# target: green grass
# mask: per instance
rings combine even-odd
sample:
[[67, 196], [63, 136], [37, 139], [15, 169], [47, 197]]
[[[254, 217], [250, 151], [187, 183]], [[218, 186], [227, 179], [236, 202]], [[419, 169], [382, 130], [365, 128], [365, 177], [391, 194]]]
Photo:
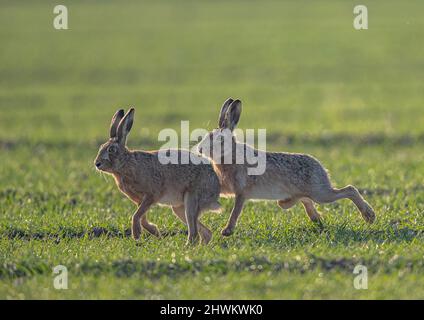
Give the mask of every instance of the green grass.
[[[258, 299], [335, 298], [424, 298], [424, 289], [417, 284], [424, 282], [424, 122], [423, 3], [417, 0], [404, 3], [397, 1], [362, 1], [369, 9], [369, 31], [355, 31], [352, 26], [354, 1], [241, 1], [183, 1], [176, 3], [165, 1], [68, 1], [70, 31], [57, 31], [52, 28], [54, 1], [0, 1], [0, 276], [0, 298], [142, 298], [147, 299], [170, 298]], [[335, 185], [353, 184], [360, 188], [378, 215], [375, 225], [367, 226], [349, 200], [319, 207], [325, 222], [322, 231], [311, 224], [300, 205], [284, 212], [272, 202], [251, 202], [245, 207], [234, 235], [228, 238], [219, 236], [231, 210], [232, 200], [223, 199], [223, 214], [207, 214], [201, 218], [215, 232], [209, 246], [185, 247], [186, 229], [165, 207], [154, 207], [148, 217], [160, 227], [165, 237], [158, 239], [144, 234], [139, 244], [128, 236], [131, 215], [135, 208], [117, 189], [112, 180], [96, 173], [92, 164], [99, 144], [106, 139], [108, 123], [116, 108], [136, 106], [136, 118], [129, 142], [130, 147], [149, 148], [161, 147], [156, 137], [162, 128], [179, 128], [181, 120], [190, 120], [191, 128], [215, 126], [220, 105], [228, 96], [239, 97], [245, 102], [240, 128], [267, 128], [268, 149], [310, 153], [320, 159], [330, 171]], [[52, 268], [60, 263], [69, 269], [69, 290], [54, 290]], [[353, 269], [358, 263], [368, 267], [368, 290], [355, 290]]]

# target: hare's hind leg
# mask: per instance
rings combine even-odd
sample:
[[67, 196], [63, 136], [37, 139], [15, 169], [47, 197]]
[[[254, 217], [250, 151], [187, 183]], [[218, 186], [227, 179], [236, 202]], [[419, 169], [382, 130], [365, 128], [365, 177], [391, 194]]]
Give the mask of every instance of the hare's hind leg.
[[373, 223], [375, 219], [375, 215], [374, 211], [370, 205], [366, 202], [359, 192], [354, 186], [349, 185], [341, 189], [337, 189], [333, 188], [325, 190], [321, 190], [310, 196], [315, 202], [322, 203], [328, 203], [333, 202], [340, 199], [347, 198], [351, 200], [356, 206], [361, 213], [364, 220], [369, 223]]
[[228, 222], [226, 227], [222, 230], [221, 234], [224, 236], [230, 236], [233, 232], [237, 223], [238, 218], [243, 208], [245, 200], [244, 196], [240, 195], [236, 195], [235, 202], [235, 204], [232, 210], [231, 215]]
[[198, 238], [198, 218], [200, 213], [200, 209], [198, 203], [196, 195], [191, 193], [186, 193], [184, 197], [185, 216], [188, 227], [188, 235], [187, 244], [196, 242]]
[[[199, 221], [198, 222], [198, 226], [199, 232], [203, 242], [207, 245], [209, 243], [212, 237], [212, 232], [205, 226]], [[172, 209], [176, 216], [186, 225], [187, 225], [185, 214], [185, 210], [184, 205], [180, 205], [182, 206], [172, 207]]]
[[317, 211], [312, 200], [308, 198], [302, 198], [301, 201], [303, 206], [311, 221], [318, 224], [322, 224], [321, 217], [320, 213]]

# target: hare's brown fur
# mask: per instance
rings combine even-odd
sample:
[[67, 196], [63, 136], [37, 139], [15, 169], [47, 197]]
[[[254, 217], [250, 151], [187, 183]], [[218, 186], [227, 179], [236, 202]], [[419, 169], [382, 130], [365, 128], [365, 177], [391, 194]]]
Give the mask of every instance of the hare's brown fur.
[[[142, 227], [152, 234], [160, 237], [160, 232], [156, 226], [148, 222], [146, 215], [147, 210], [156, 203], [171, 206], [174, 212], [189, 228], [189, 241], [195, 241], [199, 230], [203, 241], [207, 243], [211, 238], [211, 231], [197, 220], [202, 211], [213, 210], [218, 210], [220, 206], [218, 201], [220, 192], [220, 186], [219, 181], [211, 165], [206, 163], [196, 164], [162, 164], [159, 160], [159, 151], [149, 151], [129, 150], [126, 146], [126, 137], [132, 125], [134, 109], [130, 109], [125, 116], [123, 110], [119, 110], [112, 119], [110, 139], [101, 146], [95, 162], [97, 168], [114, 176], [119, 189], [138, 206], [137, 210], [134, 214], [132, 220], [132, 235], [137, 240], [140, 236]], [[183, 153], [190, 153], [186, 150], [177, 150], [179, 157]]]
[[[267, 152], [255, 149], [246, 144], [238, 142], [232, 133], [239, 120], [241, 112], [241, 100], [228, 99], [222, 107], [219, 119], [218, 128], [209, 133], [199, 145], [199, 151], [202, 152], [204, 147], [212, 148], [204, 152], [211, 156], [214, 168], [220, 180], [222, 193], [226, 195], [235, 196], [235, 204], [228, 223], [222, 234], [229, 235], [233, 232], [245, 201], [251, 199], [277, 200], [278, 205], [284, 209], [288, 209], [300, 201], [303, 205], [310, 219], [315, 222], [321, 222], [320, 215], [314, 206], [314, 202], [319, 203], [329, 203], [346, 197], [353, 201], [366, 221], [372, 223], [376, 217], [372, 208], [362, 197], [356, 188], [350, 185], [341, 189], [333, 188], [327, 172], [318, 160], [308, 154]], [[248, 175], [249, 166], [247, 161], [242, 164], [236, 164], [236, 153], [248, 150], [255, 155], [262, 154], [266, 160], [266, 169], [262, 175]], [[213, 145], [221, 142], [222, 138], [218, 141], [219, 136], [231, 139], [231, 164], [224, 164], [224, 154], [213, 154]]]

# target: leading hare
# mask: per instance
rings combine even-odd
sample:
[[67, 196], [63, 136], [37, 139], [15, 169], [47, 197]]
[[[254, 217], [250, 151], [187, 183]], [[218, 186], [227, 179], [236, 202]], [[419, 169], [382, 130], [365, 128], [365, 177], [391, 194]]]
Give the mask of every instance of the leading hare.
[[[199, 233], [204, 243], [208, 243], [213, 235], [210, 230], [198, 221], [201, 212], [209, 210], [215, 211], [220, 209], [219, 199], [220, 189], [219, 181], [211, 165], [203, 162], [199, 164], [161, 164], [159, 151], [151, 151], [131, 150], [126, 147], [127, 136], [132, 127], [134, 115], [134, 108], [131, 108], [125, 115], [122, 109], [116, 112], [112, 119], [109, 140], [101, 146], [94, 162], [97, 169], [112, 175], [115, 179], [118, 188], [137, 205], [137, 209], [132, 218], [132, 235], [135, 239], [139, 239], [142, 227], [155, 236], [160, 236], [159, 230], [155, 225], [148, 222], [146, 213], [151, 206], [157, 203], [171, 206], [178, 218], [188, 225], [188, 242], [195, 242]], [[189, 153], [189, 150], [177, 150], [180, 160], [183, 153]]]

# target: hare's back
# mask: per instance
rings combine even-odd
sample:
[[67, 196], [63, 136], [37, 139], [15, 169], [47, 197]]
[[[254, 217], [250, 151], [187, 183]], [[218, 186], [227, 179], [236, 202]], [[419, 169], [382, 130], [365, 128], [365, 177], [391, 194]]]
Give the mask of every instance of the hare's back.
[[324, 187], [331, 184], [327, 171], [317, 159], [310, 155], [297, 153], [267, 153], [267, 172], [271, 175], [285, 180], [294, 186], [303, 190], [320, 186]]

